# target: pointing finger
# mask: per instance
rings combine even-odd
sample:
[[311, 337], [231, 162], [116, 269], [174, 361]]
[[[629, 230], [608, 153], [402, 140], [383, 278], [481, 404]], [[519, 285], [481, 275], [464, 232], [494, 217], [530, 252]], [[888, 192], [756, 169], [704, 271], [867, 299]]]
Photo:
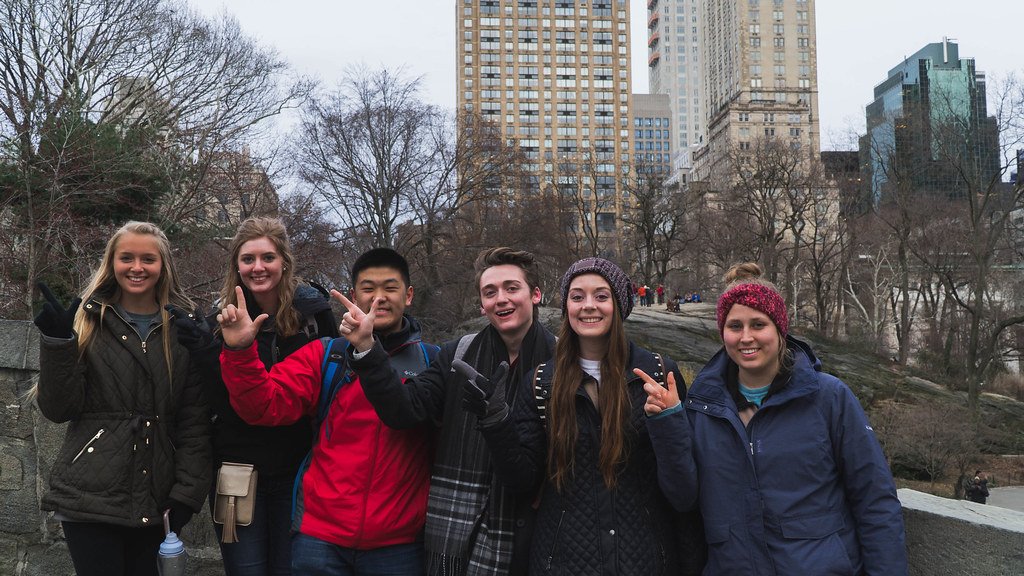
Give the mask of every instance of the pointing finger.
[[640, 368], [634, 368], [633, 373], [638, 376], [646, 383], [657, 384], [655, 380]]
[[237, 302], [237, 307], [241, 312], [247, 313], [247, 305], [245, 297], [244, 292], [241, 286], [236, 285], [235, 289], [235, 293]]

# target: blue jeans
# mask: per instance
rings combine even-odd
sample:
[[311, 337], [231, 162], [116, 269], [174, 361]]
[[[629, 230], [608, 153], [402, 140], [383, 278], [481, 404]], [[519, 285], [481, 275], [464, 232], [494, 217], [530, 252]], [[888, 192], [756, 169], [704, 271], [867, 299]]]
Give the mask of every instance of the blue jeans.
[[[251, 525], [236, 527], [237, 543], [219, 542], [226, 576], [291, 576], [291, 491], [294, 478], [290, 476], [280, 476], [260, 475], [257, 480], [256, 500]], [[222, 534], [222, 525], [214, 524], [219, 541]], [[216, 489], [214, 485], [210, 500], [212, 513], [213, 502]]]
[[388, 546], [370, 550], [356, 550], [335, 545], [304, 534], [294, 534], [292, 542], [292, 571], [297, 576], [421, 576], [425, 573], [423, 546], [421, 542]]

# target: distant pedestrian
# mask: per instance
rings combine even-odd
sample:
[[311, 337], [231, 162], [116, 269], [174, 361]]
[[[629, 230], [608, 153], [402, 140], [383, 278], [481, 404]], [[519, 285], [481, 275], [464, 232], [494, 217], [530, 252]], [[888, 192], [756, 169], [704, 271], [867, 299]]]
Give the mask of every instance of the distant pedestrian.
[[969, 480], [965, 489], [965, 494], [968, 500], [978, 503], [985, 504], [990, 493], [989, 491], [987, 474], [983, 471], [977, 470], [973, 478]]
[[660, 305], [664, 303], [664, 294], [665, 290], [663, 285], [659, 284], [656, 289], [657, 299], [657, 303]]

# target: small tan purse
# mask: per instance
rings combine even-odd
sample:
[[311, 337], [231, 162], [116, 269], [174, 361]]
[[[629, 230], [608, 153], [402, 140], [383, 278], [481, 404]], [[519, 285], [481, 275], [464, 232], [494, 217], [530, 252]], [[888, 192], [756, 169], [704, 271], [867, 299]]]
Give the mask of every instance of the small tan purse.
[[236, 525], [247, 526], [252, 522], [256, 496], [257, 473], [253, 465], [228, 462], [223, 462], [218, 472], [214, 510], [214, 522], [223, 525], [222, 536], [222, 542], [227, 543], [237, 542]]

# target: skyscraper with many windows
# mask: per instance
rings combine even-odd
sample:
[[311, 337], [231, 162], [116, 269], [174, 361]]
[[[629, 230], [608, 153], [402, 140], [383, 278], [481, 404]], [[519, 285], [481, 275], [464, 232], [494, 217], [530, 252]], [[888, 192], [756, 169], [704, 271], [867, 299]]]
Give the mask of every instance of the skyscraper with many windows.
[[684, 179], [691, 168], [690, 159], [693, 151], [703, 142], [706, 126], [700, 64], [700, 0], [648, 0], [648, 39], [649, 93], [668, 95], [673, 127], [672, 134], [675, 168]]
[[704, 0], [700, 18], [702, 29], [701, 53], [707, 121], [707, 135], [704, 146], [695, 155], [695, 179], [728, 179], [725, 159], [733, 154], [754, 148], [758, 139], [783, 141], [792, 149], [806, 150], [808, 159], [818, 158], [820, 150], [816, 57], [815, 0]]
[[535, 190], [582, 194], [588, 210], [580, 225], [596, 227], [607, 233], [617, 233], [621, 216], [629, 201], [627, 192], [630, 160], [633, 149], [629, 110], [631, 93], [630, 62], [629, 1], [623, 0], [458, 0], [458, 107], [497, 124], [507, 138], [515, 138], [526, 157]]

